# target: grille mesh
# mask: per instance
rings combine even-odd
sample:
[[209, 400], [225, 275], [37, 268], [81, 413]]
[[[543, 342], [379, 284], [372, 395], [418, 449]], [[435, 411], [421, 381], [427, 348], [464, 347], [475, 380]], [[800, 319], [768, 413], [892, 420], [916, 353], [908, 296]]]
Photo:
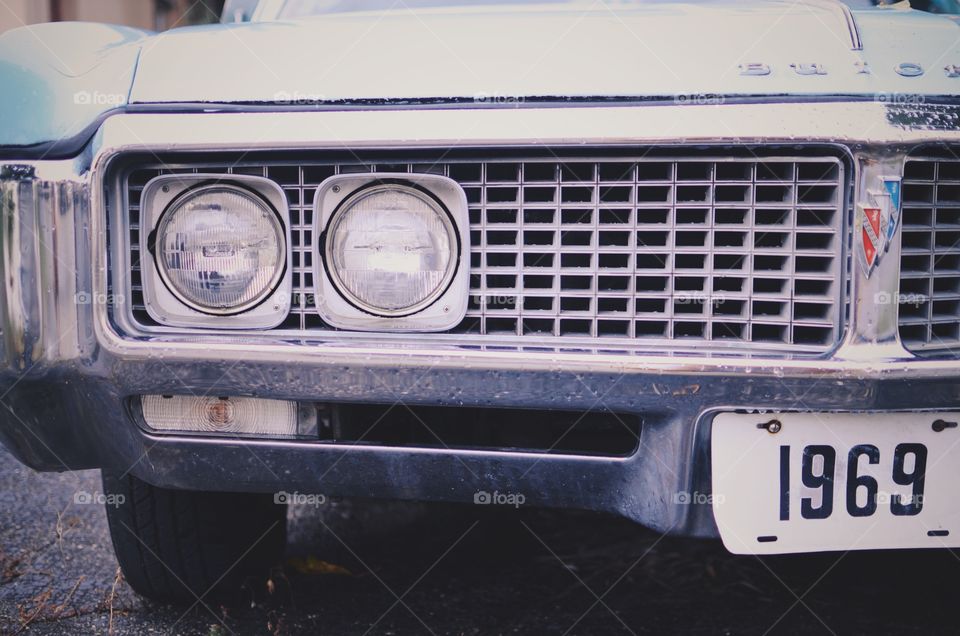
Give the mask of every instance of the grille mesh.
[[918, 158], [907, 161], [904, 171], [901, 264], [899, 304], [899, 332], [904, 345], [911, 350], [942, 350], [960, 346], [960, 160]]
[[[845, 173], [841, 161], [828, 157], [775, 158], [627, 157], [605, 160], [549, 157], [509, 160], [449, 160], [439, 163], [332, 161], [307, 160], [284, 163], [265, 161], [232, 167], [229, 162], [177, 167], [141, 166], [128, 173], [127, 185], [131, 249], [138, 249], [139, 195], [148, 179], [171, 171], [252, 174], [269, 177], [282, 185], [290, 204], [294, 254], [294, 295], [291, 315], [277, 331], [294, 334], [333, 329], [319, 320], [313, 298], [312, 207], [315, 188], [329, 175], [353, 172], [427, 172], [446, 175], [460, 183], [468, 197], [471, 228], [471, 296], [467, 316], [454, 332], [484, 337], [480, 342], [515, 342], [632, 344], [675, 341], [710, 342], [719, 347], [750, 346], [774, 350], [823, 351], [836, 341], [838, 333]], [[134, 317], [144, 326], [154, 326], [144, 309], [137, 266], [131, 276]]]

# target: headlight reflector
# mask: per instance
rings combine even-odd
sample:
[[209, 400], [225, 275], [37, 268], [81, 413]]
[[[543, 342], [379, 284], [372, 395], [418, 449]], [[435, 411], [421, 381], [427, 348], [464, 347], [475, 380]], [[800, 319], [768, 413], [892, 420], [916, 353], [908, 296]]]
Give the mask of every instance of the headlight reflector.
[[283, 274], [286, 256], [285, 231], [277, 215], [265, 201], [241, 188], [227, 185], [208, 185], [189, 190], [173, 202], [160, 219], [156, 232], [156, 260], [160, 276], [171, 292], [187, 305], [201, 312], [220, 315], [240, 312], [257, 305], [273, 291]]
[[326, 240], [327, 269], [335, 285], [348, 301], [367, 312], [383, 316], [399, 316], [412, 314], [428, 306], [445, 291], [456, 272], [459, 246], [455, 228], [447, 212], [431, 197], [415, 188], [399, 184], [380, 184], [363, 189], [345, 201], [331, 219]]

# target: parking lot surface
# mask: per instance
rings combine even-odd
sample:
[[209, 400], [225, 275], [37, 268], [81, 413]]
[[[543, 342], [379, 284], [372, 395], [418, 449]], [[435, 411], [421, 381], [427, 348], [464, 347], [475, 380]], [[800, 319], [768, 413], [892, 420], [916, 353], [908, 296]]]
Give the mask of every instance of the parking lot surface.
[[435, 505], [350, 500], [290, 507], [288, 556], [227, 606], [205, 598], [191, 607], [161, 605], [138, 598], [123, 581], [113, 555], [102, 505], [93, 502], [101, 491], [98, 472], [36, 474], [0, 451], [0, 633], [61, 634], [397, 634], [475, 635], [498, 634], [944, 634], [957, 632], [956, 591], [960, 577], [960, 558], [948, 551], [831, 554], [761, 559], [728, 555], [719, 542], [664, 537], [617, 518], [585, 513], [532, 510], [507, 506]]

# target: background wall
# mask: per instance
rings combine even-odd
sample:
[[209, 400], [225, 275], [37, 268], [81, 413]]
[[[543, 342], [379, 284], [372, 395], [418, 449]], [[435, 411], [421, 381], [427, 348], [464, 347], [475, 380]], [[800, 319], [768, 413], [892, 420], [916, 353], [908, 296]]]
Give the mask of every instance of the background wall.
[[160, 31], [178, 26], [218, 21], [224, 0], [4, 0], [0, 0], [0, 32], [21, 26], [49, 21], [74, 20], [113, 23]]

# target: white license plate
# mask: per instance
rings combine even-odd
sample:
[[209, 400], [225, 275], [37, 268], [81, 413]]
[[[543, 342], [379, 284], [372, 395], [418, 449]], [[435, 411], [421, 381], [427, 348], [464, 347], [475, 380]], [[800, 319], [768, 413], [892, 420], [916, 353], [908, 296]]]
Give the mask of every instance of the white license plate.
[[723, 412], [714, 419], [711, 436], [712, 507], [725, 548], [737, 554], [767, 554], [840, 550], [960, 546], [960, 413], [900, 413], [842, 414], [792, 413], [748, 415]]

